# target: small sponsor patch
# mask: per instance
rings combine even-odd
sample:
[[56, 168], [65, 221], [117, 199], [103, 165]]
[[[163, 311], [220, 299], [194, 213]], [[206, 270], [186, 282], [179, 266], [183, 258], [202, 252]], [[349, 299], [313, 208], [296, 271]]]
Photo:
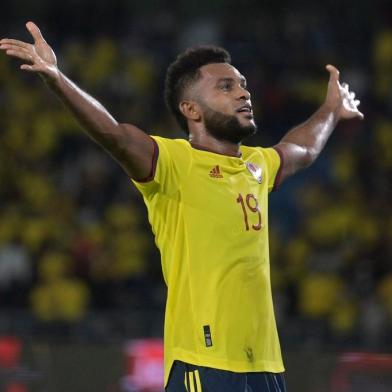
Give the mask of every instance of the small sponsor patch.
[[208, 325], [204, 325], [206, 326], [203, 326], [205, 341], [206, 347], [210, 347], [214, 344], [212, 344], [212, 339], [211, 335], [210, 326]]

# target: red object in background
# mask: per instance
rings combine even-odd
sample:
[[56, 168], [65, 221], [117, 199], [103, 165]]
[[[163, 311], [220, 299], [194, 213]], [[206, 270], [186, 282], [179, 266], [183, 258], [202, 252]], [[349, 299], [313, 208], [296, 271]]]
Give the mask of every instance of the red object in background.
[[163, 343], [161, 339], [142, 339], [138, 340], [133, 340], [126, 344], [125, 350], [126, 358], [127, 358], [126, 369], [127, 374], [124, 378], [122, 383], [125, 391], [152, 392], [158, 392], [163, 391], [164, 387], [163, 347]]
[[0, 367], [9, 369], [19, 366], [21, 355], [22, 348], [22, 344], [19, 339], [9, 336], [0, 337]]
[[[10, 336], [2, 336], [0, 339], [0, 369], [4, 371], [4, 370], [11, 371], [11, 373], [17, 370], [20, 366], [21, 357], [22, 351], [22, 342], [18, 338]], [[11, 381], [2, 387], [4, 387], [4, 392], [28, 392], [28, 389], [26, 385], [18, 382]]]
[[392, 374], [392, 355], [385, 354], [365, 353], [346, 353], [341, 356], [333, 375], [332, 380], [332, 392], [349, 392], [352, 390], [351, 385], [351, 378], [357, 374], [363, 375], [367, 374], [371, 375]]
[[28, 392], [27, 387], [24, 385], [16, 383], [13, 383], [8, 385], [7, 384], [5, 392]]

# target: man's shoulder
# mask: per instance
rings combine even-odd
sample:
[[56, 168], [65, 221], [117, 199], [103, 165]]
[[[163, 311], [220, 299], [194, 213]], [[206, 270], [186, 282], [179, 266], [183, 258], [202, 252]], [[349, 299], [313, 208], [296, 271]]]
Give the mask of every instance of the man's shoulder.
[[160, 136], [150, 135], [156, 144], [157, 148], [157, 152], [158, 164], [171, 165], [174, 163], [177, 163], [183, 165], [188, 165], [192, 158], [192, 148], [187, 140], [178, 138], [179, 139], [169, 138]]
[[158, 148], [158, 157], [173, 158], [177, 159], [181, 157], [188, 156], [191, 150], [189, 142], [187, 140], [178, 138], [178, 139], [164, 137], [160, 136], [150, 135], [156, 144]]
[[159, 144], [171, 146], [178, 146], [184, 148], [188, 147], [189, 146], [189, 142], [185, 139], [179, 138], [170, 138], [159, 136], [154, 135], [150, 135], [151, 138]]
[[241, 146], [241, 150], [242, 154], [244, 160], [269, 166], [275, 162], [279, 164], [281, 160], [278, 151], [273, 147], [263, 147], [259, 146], [255, 147], [249, 146]]
[[254, 156], [263, 156], [265, 150], [268, 150], [268, 148], [259, 146], [250, 146], [242, 145], [240, 148], [243, 158], [246, 159], [253, 155]]

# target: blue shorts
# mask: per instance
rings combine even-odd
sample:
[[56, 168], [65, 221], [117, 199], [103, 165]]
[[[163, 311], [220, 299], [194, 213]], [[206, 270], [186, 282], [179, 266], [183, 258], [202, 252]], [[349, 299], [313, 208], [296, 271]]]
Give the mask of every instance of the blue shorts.
[[168, 383], [165, 390], [167, 392], [286, 392], [285, 382], [283, 373], [256, 372], [240, 373], [193, 365], [178, 361], [175, 361], [172, 367]]

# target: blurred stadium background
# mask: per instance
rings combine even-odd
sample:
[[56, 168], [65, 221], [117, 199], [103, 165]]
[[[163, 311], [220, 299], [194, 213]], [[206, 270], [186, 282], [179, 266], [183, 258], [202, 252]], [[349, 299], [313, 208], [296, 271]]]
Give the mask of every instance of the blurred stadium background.
[[[316, 165], [286, 183], [271, 197], [270, 216], [271, 255], [275, 305], [286, 366], [289, 392], [391, 391], [392, 311], [392, 210], [391, 202], [392, 132], [392, 1], [274, 1], [190, 0], [186, 1], [74, 0], [59, 3], [48, 0], [4, 0], [1, 5], [0, 36], [30, 40], [23, 24], [30, 19], [37, 23], [56, 52], [61, 69], [77, 83], [100, 100], [122, 122], [133, 122], [152, 133], [172, 137], [184, 137], [165, 109], [162, 96], [165, 69], [179, 51], [192, 44], [217, 43], [231, 51], [234, 64], [247, 76], [260, 129], [250, 144], [273, 145], [291, 127], [306, 119], [324, 99], [328, 75], [323, 66], [329, 62], [340, 68], [341, 76], [359, 96], [366, 120], [341, 123]], [[16, 62], [0, 56], [0, 390], [8, 392], [131, 391], [159, 391], [152, 383], [143, 390], [137, 382], [161, 378], [160, 349], [165, 298], [159, 258], [141, 199], [119, 167], [81, 132], [80, 128], [37, 77], [19, 72]], [[349, 352], [379, 353], [377, 357], [343, 354]], [[349, 362], [356, 373], [345, 385]]]

